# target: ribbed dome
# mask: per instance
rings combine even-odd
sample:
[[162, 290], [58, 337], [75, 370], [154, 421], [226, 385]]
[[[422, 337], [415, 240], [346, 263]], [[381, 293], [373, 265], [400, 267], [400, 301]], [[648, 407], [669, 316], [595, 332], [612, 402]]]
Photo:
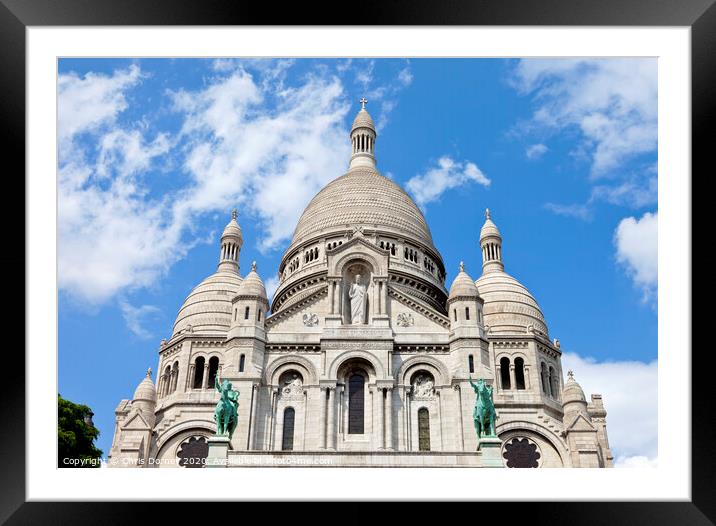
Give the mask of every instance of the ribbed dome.
[[370, 114], [363, 108], [357, 114], [353, 122], [352, 127], [352, 131], [360, 127], [367, 127], [375, 130], [374, 123]]
[[157, 395], [155, 386], [153, 381], [151, 378], [151, 370], [149, 370], [144, 378], [137, 387], [134, 393], [133, 397], [133, 401], [141, 401], [156, 402]]
[[571, 371], [570, 372], [564, 386], [562, 393], [562, 401], [564, 405], [572, 402], [578, 402], [586, 404], [586, 397], [583, 390], [580, 385], [575, 379]]
[[500, 236], [500, 232], [495, 224], [491, 219], [487, 219], [481, 229], [480, 236], [481, 240], [489, 236]]
[[247, 296], [257, 296], [266, 299], [267, 295], [264, 284], [260, 277], [256, 271], [255, 261], [252, 267], [252, 269], [243, 280], [236, 295]]
[[294, 232], [292, 245], [320, 232], [341, 229], [345, 230], [358, 225], [378, 225], [398, 232], [406, 237], [416, 239], [432, 247], [431, 233], [423, 215], [410, 196], [394, 182], [380, 174], [377, 170], [367, 167], [359, 167], [351, 170], [346, 174], [327, 184], [312, 200], [304, 211]]
[[473, 280], [464, 270], [463, 264], [461, 262], [460, 270], [453, 282], [450, 289], [449, 299], [460, 296], [477, 297], [479, 296], [478, 290]]
[[231, 237], [238, 238], [242, 243], [243, 239], [242, 231], [234, 215], [230, 221], [226, 226], [222, 234], [221, 238]]
[[232, 299], [238, 292], [242, 279], [236, 272], [220, 270], [204, 280], [188, 295], [177, 316], [173, 330], [173, 336], [191, 326], [191, 332], [206, 333], [226, 332], [230, 328], [232, 308]]
[[513, 333], [524, 334], [527, 330], [528, 326], [532, 325], [534, 329], [547, 335], [548, 331], [542, 312], [536, 300], [524, 286], [516, 279], [503, 271], [492, 271], [481, 276], [475, 283], [480, 295], [484, 301], [484, 323], [489, 326], [492, 333]]

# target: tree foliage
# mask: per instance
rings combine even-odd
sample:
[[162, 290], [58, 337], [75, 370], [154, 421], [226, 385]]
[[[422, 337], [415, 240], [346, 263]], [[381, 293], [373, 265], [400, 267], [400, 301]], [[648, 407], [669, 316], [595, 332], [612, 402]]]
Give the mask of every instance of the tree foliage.
[[99, 431], [91, 422], [92, 411], [88, 406], [74, 403], [62, 398], [58, 393], [58, 467], [100, 467], [99, 460], [103, 452], [94, 445], [94, 441], [99, 435]]

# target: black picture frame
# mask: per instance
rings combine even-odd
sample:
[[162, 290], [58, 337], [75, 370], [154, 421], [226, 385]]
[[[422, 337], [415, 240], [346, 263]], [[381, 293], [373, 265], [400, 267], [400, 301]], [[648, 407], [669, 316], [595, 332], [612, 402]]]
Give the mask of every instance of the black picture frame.
[[[713, 0], [453, 0], [447, 1], [409, 0], [351, 3], [296, 2], [270, 3], [225, 0], [0, 0], [0, 68], [3, 87], [0, 98], [0, 115], [6, 160], [13, 159], [16, 174], [25, 172], [25, 65], [25, 31], [28, 26], [206, 25], [361, 24], [372, 25], [685, 26], [691, 27], [692, 121], [692, 172], [702, 171], [705, 180], [716, 119], [716, 7]], [[692, 367], [691, 498], [689, 502], [496, 503], [509, 511], [511, 523], [523, 516], [532, 523], [571, 524], [716, 524], [716, 417], [711, 366]], [[0, 495], [0, 521], [9, 524], [44, 524], [123, 523], [134, 520], [156, 520], [157, 509], [138, 511], [135, 503], [27, 503], [25, 497], [25, 381], [24, 359], [13, 361], [14, 375], [4, 375], [4, 395], [0, 408], [3, 445], [0, 451], [3, 485]], [[473, 504], [460, 515], [450, 513], [450, 518], [465, 521], [491, 520], [485, 504]], [[694, 364], [705, 363], [710, 349], [693, 345], [686, 334], [682, 354]], [[6, 267], [22, 267], [26, 280], [24, 250], [0, 258]], [[6, 235], [6, 243], [13, 242], [15, 247], [26, 246], [19, 227]], [[23, 180], [15, 175], [18, 192], [24, 194]], [[12, 221], [6, 219], [5, 225], [18, 223], [16, 210]], [[241, 506], [246, 520], [253, 515]], [[555, 499], [559, 499], [559, 488], [555, 488]], [[184, 513], [180, 505], [173, 510]], [[166, 518], [166, 508], [160, 517]]]

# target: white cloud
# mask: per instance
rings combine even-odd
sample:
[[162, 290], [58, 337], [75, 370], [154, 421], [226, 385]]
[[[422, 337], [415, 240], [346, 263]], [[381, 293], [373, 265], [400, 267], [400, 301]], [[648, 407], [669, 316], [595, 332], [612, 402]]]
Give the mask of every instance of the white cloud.
[[274, 293], [275, 293], [279, 285], [279, 280], [277, 276], [272, 276], [265, 280], [265, 287], [269, 301], [269, 303], [272, 301]]
[[540, 143], [531, 145], [527, 148], [525, 153], [528, 159], [533, 160], [539, 159], [541, 157], [546, 153], [548, 149], [546, 145]]
[[[206, 213], [225, 212], [239, 204], [247, 214], [256, 216], [266, 235], [259, 241], [260, 249], [270, 250], [289, 238], [301, 213], [312, 196], [329, 181], [344, 171], [350, 154], [344, 120], [347, 109], [340, 80], [326, 75], [309, 75], [300, 86], [285, 88], [282, 82], [264, 82], [266, 76], [255, 79], [240, 67], [210, 80], [201, 91], [168, 93], [184, 125], [176, 138], [161, 133], [149, 138], [141, 127], [116, 122], [120, 113], [127, 108], [127, 91], [143, 78], [138, 66], [125, 72], [119, 71], [111, 75], [60, 75], [59, 106], [64, 136], [60, 143], [58, 247], [59, 287], [81, 302], [100, 305], [121, 291], [149, 286], [197, 243], [205, 241], [194, 229], [196, 220]], [[161, 165], [179, 166], [185, 172], [174, 175], [178, 189], [153, 198], [146, 178], [161, 160]], [[264, 67], [261, 74], [279, 80], [288, 63], [278, 60], [274, 68]], [[79, 114], [90, 108], [92, 119]]]
[[[534, 111], [530, 120], [517, 127], [521, 132], [542, 137], [546, 134], [577, 132], [579, 140], [572, 154], [575, 158], [586, 158], [591, 162], [591, 182], [609, 180], [593, 188], [589, 200], [583, 205], [547, 205], [548, 209], [558, 214], [589, 220], [593, 214], [592, 208], [597, 201], [604, 201], [615, 205], [639, 208], [656, 202], [656, 172], [650, 168], [643, 169], [643, 173], [624, 172], [624, 164], [644, 154], [655, 154], [657, 145], [657, 60], [648, 58], [604, 59], [525, 59], [518, 61], [511, 80], [514, 87], [521, 93], [533, 97]], [[526, 152], [528, 159], [545, 152], [530, 146]]]
[[593, 177], [602, 176], [617, 168], [626, 160], [634, 156], [656, 150], [657, 140], [657, 60], [652, 58], [625, 58], [621, 59], [524, 59], [519, 61], [514, 71], [513, 83], [520, 92], [533, 95], [536, 106], [530, 126], [534, 128], [552, 128], [558, 130], [574, 127], [580, 131], [584, 146], [591, 156]]
[[617, 227], [614, 234], [617, 261], [624, 266], [634, 282], [643, 291], [645, 300], [651, 298], [658, 284], [658, 213], [645, 213], [639, 220], [634, 217], [628, 217], [622, 220]]
[[457, 162], [447, 156], [443, 156], [438, 160], [437, 167], [428, 169], [425, 173], [414, 176], [406, 182], [406, 187], [413, 195], [418, 205], [424, 207], [427, 203], [437, 200], [445, 191], [471, 182], [475, 182], [485, 187], [489, 186], [491, 182], [475, 164], [469, 161]]
[[[573, 370], [575, 377], [583, 389], [588, 401], [591, 394], [602, 394], [607, 416], [607, 433], [617, 467], [633, 467], [645, 464], [655, 465], [658, 452], [658, 403], [657, 360], [647, 363], [635, 361], [598, 362], [590, 358], [585, 358], [573, 353], [563, 353], [562, 358], [563, 371]], [[637, 457], [643, 457], [647, 460], [642, 461]]]
[[373, 73], [375, 65], [375, 60], [369, 60], [362, 63], [365, 66], [356, 71], [355, 79], [357, 83], [361, 85], [364, 91], [366, 90], [373, 80]]
[[[290, 236], [301, 213], [314, 194], [329, 181], [344, 171], [350, 151], [343, 120], [348, 108], [343, 102], [343, 87], [336, 77], [311, 77], [301, 86], [276, 93], [263, 92], [247, 72], [238, 69], [231, 76], [221, 79], [199, 92], [178, 92], [173, 95], [176, 110], [186, 115], [183, 133], [191, 141], [184, 167], [194, 182], [179, 206], [194, 213], [228, 208], [238, 202], [259, 217], [266, 234], [260, 243], [260, 249], [273, 249]], [[262, 106], [268, 96], [277, 96], [277, 108], [271, 112]]]
[[407, 87], [412, 83], [413, 77], [411, 69], [407, 66], [401, 70], [398, 75], [398, 81], [402, 84]]
[[101, 126], [114, 121], [119, 113], [127, 108], [127, 102], [123, 91], [139, 83], [141, 77], [140, 70], [136, 65], [132, 65], [126, 70], [116, 70], [112, 76], [90, 73], [82, 77], [72, 73], [63, 74], [58, 77], [58, 97], [60, 101], [58, 105], [58, 133], [61, 142], [77, 134], [88, 131], [95, 130]]
[[643, 469], [645, 468], [654, 469], [658, 467], [658, 457], [653, 458], [637, 455], [639, 456], [623, 457], [615, 458], [614, 468], [632, 468]]
[[143, 325], [144, 320], [149, 317], [162, 313], [158, 307], [151, 305], [143, 305], [139, 307], [134, 307], [125, 300], [121, 300], [119, 304], [121, 309], [124, 320], [131, 332], [141, 339], [148, 339], [152, 337], [152, 335]]
[[543, 207], [558, 215], [580, 219], [586, 221], [590, 221], [593, 217], [593, 211], [588, 205], [582, 204], [573, 204], [565, 205], [553, 203], [546, 203]]
[[616, 185], [600, 185], [593, 187], [589, 202], [604, 201], [616, 205], [627, 206], [633, 208], [640, 208], [646, 206], [657, 204], [658, 195], [657, 191], [658, 185], [657, 177], [655, 176], [641, 177], [632, 177]]

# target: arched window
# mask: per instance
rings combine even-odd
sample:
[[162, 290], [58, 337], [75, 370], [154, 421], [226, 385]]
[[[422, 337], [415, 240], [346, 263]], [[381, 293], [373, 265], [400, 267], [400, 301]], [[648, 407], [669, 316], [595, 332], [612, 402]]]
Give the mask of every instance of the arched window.
[[511, 389], [510, 372], [510, 361], [508, 357], [503, 357], [500, 361], [500, 369], [501, 383], [502, 389], [508, 390]]
[[359, 374], [353, 374], [349, 379], [349, 400], [348, 423], [348, 434], [364, 434], [364, 388], [365, 380], [363, 376]]
[[171, 373], [171, 369], [169, 365], [167, 365], [162, 378], [162, 382], [161, 395], [165, 396], [170, 393], [171, 389], [171, 384], [172, 380]]
[[427, 408], [423, 407], [418, 410], [418, 429], [419, 451], [430, 451], [430, 431], [429, 412]]
[[473, 355], [469, 355], [468, 358], [469, 371], [470, 373], [474, 373], [474, 359]]
[[282, 450], [287, 451], [293, 450], [294, 431], [295, 421], [295, 410], [291, 407], [287, 407], [284, 412], [283, 425]]
[[515, 388], [519, 390], [524, 390], [526, 387], [525, 380], [524, 365], [524, 361], [521, 357], [515, 358]]
[[209, 360], [208, 383], [208, 389], [215, 389], [215, 381], [218, 373], [219, 363], [219, 358], [215, 356]]
[[544, 362], [542, 362], [541, 365], [540, 375], [541, 379], [542, 389], [543, 393], [549, 395], [548, 375], [546, 366]]
[[257, 314], [257, 321], [259, 321], [260, 323], [261, 319], [262, 313], [261, 309], [258, 309]]
[[457, 311], [458, 310], [454, 309], [454, 321], [457, 321]]
[[469, 307], [465, 307], [465, 317], [468, 322], [470, 319], [470, 312]]
[[205, 359], [202, 357], [198, 357], [195, 362], [194, 380], [193, 384], [193, 388], [198, 389], [202, 387], [203, 376], [205, 367]]
[[245, 314], [244, 319], [247, 320], [249, 319], [249, 314], [250, 310], [249, 306], [246, 306], [245, 309]]
[[244, 372], [245, 362], [245, 354], [241, 354], [239, 364], [239, 372]]

